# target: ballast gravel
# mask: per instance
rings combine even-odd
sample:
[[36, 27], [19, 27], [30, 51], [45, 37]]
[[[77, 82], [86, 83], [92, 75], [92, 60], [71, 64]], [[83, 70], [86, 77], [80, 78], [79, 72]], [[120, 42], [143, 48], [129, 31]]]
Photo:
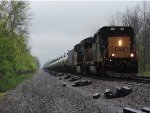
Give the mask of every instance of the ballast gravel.
[[[127, 107], [131, 107], [136, 109], [140, 109], [149, 105], [150, 105], [150, 88], [148, 87], [144, 87], [137, 85], [138, 86], [130, 85], [129, 86], [133, 88], [133, 92], [129, 95], [123, 98], [107, 99], [104, 96], [105, 89], [110, 88], [114, 88], [112, 87], [118, 86], [122, 87], [126, 85], [128, 85], [121, 82], [117, 81], [108, 81], [90, 78], [87, 79], [92, 81], [92, 84], [85, 86], [76, 87], [72, 87], [72, 83], [68, 79], [64, 79], [65, 75], [60, 81], [59, 77], [55, 77], [41, 70], [32, 78], [34, 79], [30, 80], [23, 83], [7, 93], [1, 100], [0, 98], [0, 113], [123, 113], [123, 108]], [[97, 99], [93, 99], [93, 94], [98, 92], [101, 96]], [[66, 83], [66, 87], [63, 87], [62, 83]], [[86, 77], [84, 77], [80, 80], [82, 80], [86, 79]]]

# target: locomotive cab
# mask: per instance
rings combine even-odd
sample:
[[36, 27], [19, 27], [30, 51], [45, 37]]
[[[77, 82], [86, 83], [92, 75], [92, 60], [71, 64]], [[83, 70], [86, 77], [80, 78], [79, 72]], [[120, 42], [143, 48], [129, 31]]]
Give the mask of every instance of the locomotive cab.
[[91, 41], [92, 37], [88, 37], [90, 38], [87, 38], [81, 41], [79, 44], [75, 45], [75, 51], [77, 55], [77, 63], [75, 67], [76, 73], [87, 73], [89, 69], [89, 64], [92, 60], [93, 59], [92, 56], [92, 46]]
[[117, 26], [113, 27], [105, 27], [101, 28], [99, 32], [98, 32], [100, 47], [101, 58], [103, 59], [101, 64], [104, 71], [119, 73], [133, 74], [138, 73], [138, 62], [136, 53], [134, 45], [135, 45], [134, 37], [134, 33], [132, 28], [130, 27], [126, 27]]

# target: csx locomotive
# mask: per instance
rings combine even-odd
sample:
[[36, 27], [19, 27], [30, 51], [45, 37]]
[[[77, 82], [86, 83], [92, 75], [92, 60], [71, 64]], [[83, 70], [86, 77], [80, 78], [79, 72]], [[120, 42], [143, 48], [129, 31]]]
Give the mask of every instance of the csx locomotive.
[[72, 50], [68, 51], [68, 53], [60, 57], [46, 63], [43, 68], [49, 70], [70, 72], [87, 74], [90, 73], [101, 75], [109, 75], [113, 76], [117, 75], [122, 76], [135, 76], [138, 71], [138, 55], [136, 50], [135, 41], [135, 35], [133, 30], [131, 27], [117, 26], [105, 26], [100, 29], [95, 33], [93, 37], [90, 37], [83, 40], [78, 44], [76, 44]]

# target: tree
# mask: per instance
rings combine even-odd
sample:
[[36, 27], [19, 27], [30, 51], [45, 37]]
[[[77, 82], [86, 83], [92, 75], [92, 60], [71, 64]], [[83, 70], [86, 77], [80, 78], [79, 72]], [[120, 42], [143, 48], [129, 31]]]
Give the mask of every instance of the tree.
[[122, 17], [121, 19], [122, 15], [120, 12], [117, 12], [116, 14], [111, 17], [109, 21], [109, 25], [114, 26], [121, 26], [122, 24], [122, 20], [121, 22]]
[[142, 71], [147, 71], [147, 67], [148, 67], [150, 66], [150, 62], [149, 58], [150, 54], [149, 52], [150, 52], [149, 46], [150, 47], [149, 43], [150, 43], [149, 35], [150, 33], [149, 34], [150, 27], [148, 21], [150, 18], [150, 12], [149, 8], [150, 10], [149, 4], [150, 6], [150, 2], [143, 1], [141, 5], [139, 5], [138, 9], [139, 13], [139, 17], [140, 15], [139, 19], [141, 23], [142, 27], [141, 28], [142, 35], [141, 36], [141, 40], [140, 40], [142, 44], [143, 49], [142, 58], [143, 59], [141, 59], [143, 63], [141, 64], [143, 64], [142, 69]]
[[0, 4], [1, 15], [1, 19], [5, 20], [5, 24], [4, 22], [6, 28], [8, 29], [6, 30], [12, 31], [18, 33], [22, 33], [26, 34], [28, 33], [27, 28], [28, 22], [30, 18], [29, 19], [30, 15], [29, 12], [28, 14], [30, 8], [29, 6], [29, 2], [25, 1], [1, 1]]
[[28, 43], [29, 36], [28, 31], [28, 26], [30, 15], [29, 11], [30, 7], [29, 6], [29, 2], [25, 1], [0, 1], [0, 10], [1, 14], [0, 23], [0, 76], [3, 76], [12, 73], [18, 74], [18, 72], [21, 73], [33, 71], [35, 70], [37, 66], [36, 62], [30, 53], [30, 49]]

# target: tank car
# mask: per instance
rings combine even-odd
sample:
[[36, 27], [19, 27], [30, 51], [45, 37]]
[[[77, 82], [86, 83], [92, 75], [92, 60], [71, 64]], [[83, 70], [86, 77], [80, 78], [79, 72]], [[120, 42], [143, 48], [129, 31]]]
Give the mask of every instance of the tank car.
[[68, 57], [67, 54], [64, 53], [64, 55], [62, 55], [59, 57], [55, 59], [51, 60], [44, 64], [43, 69], [46, 71], [50, 71], [48, 70], [54, 71], [67, 72], [68, 66], [67, 68], [68, 62], [67, 61]]

